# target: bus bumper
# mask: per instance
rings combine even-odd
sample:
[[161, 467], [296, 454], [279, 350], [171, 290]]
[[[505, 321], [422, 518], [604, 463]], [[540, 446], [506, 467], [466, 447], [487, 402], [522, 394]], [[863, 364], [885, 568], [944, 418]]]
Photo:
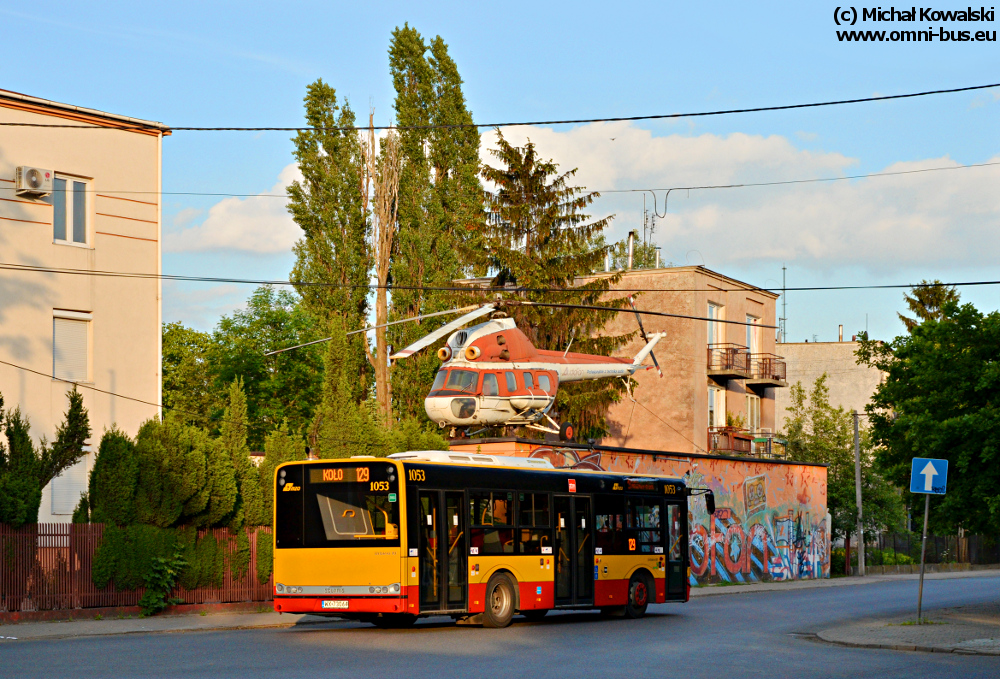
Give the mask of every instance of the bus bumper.
[[296, 613], [346, 615], [373, 613], [402, 613], [406, 612], [407, 597], [361, 597], [339, 596], [320, 597], [308, 596], [284, 596], [276, 595], [273, 602], [274, 610], [281, 613]]

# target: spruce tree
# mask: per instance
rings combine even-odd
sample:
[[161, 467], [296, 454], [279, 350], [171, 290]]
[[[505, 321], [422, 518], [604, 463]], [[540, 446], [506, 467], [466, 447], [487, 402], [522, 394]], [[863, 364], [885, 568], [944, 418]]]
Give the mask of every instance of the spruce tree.
[[[299, 131], [294, 138], [295, 154], [303, 179], [290, 185], [288, 209], [305, 235], [294, 247], [296, 263], [291, 274], [291, 280], [332, 284], [339, 287], [301, 285], [296, 287], [308, 310], [323, 324], [338, 316], [350, 330], [366, 326], [369, 309], [368, 281], [372, 263], [369, 220], [363, 209], [360, 187], [363, 160], [359, 135], [351, 130], [329, 129], [355, 126], [355, 115], [347, 102], [339, 103], [334, 89], [320, 79], [308, 86], [305, 101], [305, 122], [315, 129]], [[362, 344], [354, 343], [347, 359], [356, 377], [351, 384], [352, 397], [359, 402], [368, 395], [372, 375]]]
[[[608, 249], [599, 238], [614, 217], [610, 216], [594, 221], [584, 211], [600, 194], [570, 185], [575, 169], [560, 174], [554, 161], [541, 159], [530, 139], [524, 147], [514, 147], [497, 130], [497, 147], [489, 151], [500, 163], [499, 167], [483, 166], [482, 177], [497, 187], [489, 203], [490, 218], [486, 233], [486, 263], [495, 274], [493, 286], [512, 285], [526, 301], [624, 307], [626, 299], [607, 299], [610, 287], [622, 274], [594, 277], [583, 283], [579, 279], [601, 269]], [[610, 355], [636, 334], [616, 336], [600, 334], [617, 312], [580, 309], [558, 309], [516, 305], [509, 311], [519, 327], [539, 349], [565, 350], [575, 331], [574, 351]], [[624, 385], [618, 380], [596, 380], [560, 385], [556, 405], [561, 421], [574, 423], [582, 436], [598, 438], [606, 434], [606, 414], [610, 405], [620, 400]], [[556, 294], [536, 291], [553, 288], [567, 291]]]
[[83, 406], [82, 396], [74, 388], [67, 393], [69, 404], [64, 420], [57, 428], [55, 442], [49, 447], [44, 437], [37, 449], [31, 438], [29, 420], [21, 414], [19, 407], [5, 413], [3, 409], [3, 398], [0, 394], [0, 423], [3, 427], [7, 445], [0, 444], [0, 522], [17, 527], [26, 523], [37, 523], [43, 488], [64, 470], [78, 462], [84, 455], [83, 447], [90, 434], [88, 412]]
[[[475, 127], [399, 129], [402, 155], [399, 192], [397, 250], [390, 273], [393, 284], [391, 319], [401, 319], [456, 306], [456, 296], [446, 292], [410, 289], [417, 286], [447, 287], [471, 272], [472, 253], [482, 247], [481, 230], [484, 221], [482, 188], [479, 179], [479, 133]], [[473, 122], [461, 89], [462, 80], [443, 40], [438, 36], [428, 45], [418, 31], [406, 25], [393, 31], [389, 54], [394, 88], [396, 123], [402, 128], [432, 125], [467, 125]], [[397, 416], [424, 417], [423, 401], [440, 364], [431, 352], [422, 352], [392, 366], [392, 392]], [[399, 349], [448, 321], [430, 318], [423, 322], [395, 326], [389, 329], [390, 344]]]
[[181, 525], [205, 512], [210, 500], [212, 486], [209, 481], [209, 450], [214, 444], [206, 432], [169, 418], [165, 421], [149, 420], [141, 426], [136, 439], [136, 452], [139, 463], [139, 480], [136, 496], [136, 509], [138, 522], [164, 528]]

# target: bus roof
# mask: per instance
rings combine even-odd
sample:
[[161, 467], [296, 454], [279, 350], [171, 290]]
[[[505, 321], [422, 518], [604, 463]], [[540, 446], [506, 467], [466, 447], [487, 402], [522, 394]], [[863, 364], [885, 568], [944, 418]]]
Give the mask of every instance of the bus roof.
[[556, 469], [548, 459], [461, 453], [448, 451], [435, 450], [433, 451], [412, 451], [389, 454], [387, 458], [403, 461], [420, 461], [452, 463], [542, 469]]

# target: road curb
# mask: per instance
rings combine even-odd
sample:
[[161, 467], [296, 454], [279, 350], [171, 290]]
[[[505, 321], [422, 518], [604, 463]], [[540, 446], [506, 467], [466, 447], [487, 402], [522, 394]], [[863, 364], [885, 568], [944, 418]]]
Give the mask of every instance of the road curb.
[[826, 636], [831, 630], [824, 630], [817, 633], [816, 637], [823, 642], [844, 647], [902, 651], [946, 654], [951, 653], [963, 655], [975, 655], [995, 657], [1000, 656], [1000, 652], [982, 651], [969, 648], [955, 648], [940, 646], [929, 646], [905, 644], [889, 644], [870, 642], [854, 642], [832, 639]]

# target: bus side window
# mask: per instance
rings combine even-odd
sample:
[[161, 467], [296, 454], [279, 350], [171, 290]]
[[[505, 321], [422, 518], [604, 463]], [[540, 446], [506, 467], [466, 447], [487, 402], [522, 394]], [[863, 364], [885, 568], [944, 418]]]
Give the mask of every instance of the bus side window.
[[485, 373], [483, 377], [482, 396], [497, 396], [499, 393], [498, 381], [496, 375], [492, 373]]
[[511, 372], [505, 372], [506, 384], [508, 393], [513, 393], [517, 391], [517, 383], [515, 373]]
[[595, 546], [602, 549], [603, 555], [627, 553], [625, 547], [624, 524], [624, 516], [625, 506], [624, 497], [620, 495], [595, 495]]
[[534, 389], [533, 378], [532, 373], [528, 372], [524, 372], [524, 383], [526, 389]]
[[471, 546], [478, 547], [481, 554], [501, 554], [514, 552], [514, 539], [513, 492], [470, 492], [470, 532]]
[[646, 498], [630, 497], [628, 501], [628, 536], [630, 540], [635, 540], [637, 547], [635, 551], [642, 553], [654, 553], [654, 549], [658, 546], [662, 549], [661, 515], [661, 505], [660, 498]]
[[519, 538], [521, 554], [542, 554], [542, 546], [551, 546], [550, 516], [549, 507], [549, 496], [545, 493], [519, 493], [518, 497], [519, 517]]

